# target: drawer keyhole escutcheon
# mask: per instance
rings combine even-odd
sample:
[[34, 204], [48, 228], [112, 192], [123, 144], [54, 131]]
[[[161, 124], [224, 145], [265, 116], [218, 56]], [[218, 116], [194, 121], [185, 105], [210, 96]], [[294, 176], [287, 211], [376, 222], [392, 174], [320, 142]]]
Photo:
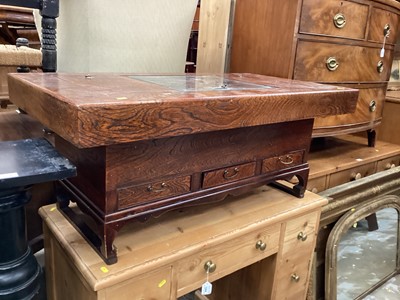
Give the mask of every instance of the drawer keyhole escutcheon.
[[152, 186], [154, 185], [150, 185], [147, 187], [147, 191], [150, 192], [161, 192], [165, 190], [167, 186], [167, 184], [163, 182], [163, 184], [162, 182], [159, 188], [156, 188]]
[[297, 282], [301, 281], [300, 280], [300, 276], [295, 273], [294, 272], [291, 276], [292, 281]]
[[292, 156], [290, 155], [284, 155], [286, 156], [281, 156], [278, 158], [281, 163], [287, 165], [289, 165], [293, 163], [294, 161]]
[[377, 69], [378, 73], [382, 73], [384, 68], [384, 65], [382, 61], [379, 61], [377, 64]]
[[376, 101], [372, 100], [369, 105], [369, 108], [370, 112], [374, 112], [376, 109]]
[[225, 170], [223, 174], [224, 179], [228, 180], [233, 178], [237, 176], [239, 172], [239, 168], [237, 167], [236, 166], [233, 170], [233, 172], [228, 171], [230, 170]]
[[341, 13], [339, 13], [334, 16], [333, 20], [335, 27], [340, 29], [344, 27], [346, 24], [346, 20], [345, 16]]
[[306, 241], [308, 236], [307, 235], [305, 232], [300, 232], [297, 237], [298, 240], [302, 241]]
[[326, 61], [326, 65], [329, 71], [334, 71], [339, 67], [339, 63], [337, 61], [335, 57], [329, 57]]
[[261, 240], [257, 241], [257, 242], [255, 246], [257, 250], [258, 248], [260, 251], [264, 251], [265, 250], [267, 246], [266, 243], [265, 243]]
[[384, 30], [383, 31], [384, 37], [388, 37], [390, 33], [390, 24], [387, 24], [384, 26]]
[[214, 263], [210, 260], [208, 261], [204, 264], [204, 269], [205, 269], [207, 273], [212, 273], [216, 270], [216, 266], [217, 267], [215, 263]]

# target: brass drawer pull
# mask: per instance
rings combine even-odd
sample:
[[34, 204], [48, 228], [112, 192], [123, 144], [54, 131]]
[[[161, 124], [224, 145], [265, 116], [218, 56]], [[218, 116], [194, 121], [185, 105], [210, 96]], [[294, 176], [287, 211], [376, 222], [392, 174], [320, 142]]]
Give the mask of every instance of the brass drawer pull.
[[384, 68], [384, 65], [382, 61], [379, 61], [377, 64], [377, 69], [378, 73], [382, 73]]
[[341, 13], [339, 13], [334, 16], [333, 20], [335, 27], [340, 29], [344, 27], [346, 24], [346, 20], [345, 16]]
[[335, 57], [329, 57], [326, 61], [326, 65], [329, 71], [334, 71], [339, 67], [339, 63], [337, 61]]
[[204, 269], [205, 269], [207, 273], [212, 273], [216, 270], [216, 266], [217, 267], [215, 263], [214, 263], [210, 260], [208, 261], [204, 264]]
[[376, 102], [377, 101], [371, 100], [370, 105], [369, 103], [369, 108], [370, 112], [374, 112], [376, 109], [376, 105], [377, 107]]
[[305, 232], [300, 232], [297, 237], [297, 239], [302, 241], [306, 241], [308, 236], [307, 235]]
[[300, 280], [300, 276], [295, 273], [294, 272], [291, 276], [292, 281], [297, 282], [301, 281]]
[[265, 243], [261, 240], [257, 241], [257, 242], [255, 246], [257, 250], [258, 248], [260, 251], [264, 251], [265, 250], [267, 246], [266, 243]]
[[390, 24], [386, 24], [384, 27], [383, 31], [384, 37], [388, 37], [390, 33]]
[[228, 169], [223, 171], [225, 172], [223, 174], [224, 179], [228, 180], [233, 178], [237, 176], [239, 172], [239, 168], [237, 167], [236, 166], [233, 170], [232, 174]]
[[160, 188], [154, 188], [153, 185], [150, 184], [147, 188], [147, 191], [150, 192], [161, 192], [165, 190], [167, 186], [167, 184], [163, 182], [162, 184], [161, 182]]
[[284, 155], [286, 156], [281, 156], [278, 158], [281, 163], [287, 165], [289, 165], [293, 163], [294, 162], [293, 157], [292, 155]]

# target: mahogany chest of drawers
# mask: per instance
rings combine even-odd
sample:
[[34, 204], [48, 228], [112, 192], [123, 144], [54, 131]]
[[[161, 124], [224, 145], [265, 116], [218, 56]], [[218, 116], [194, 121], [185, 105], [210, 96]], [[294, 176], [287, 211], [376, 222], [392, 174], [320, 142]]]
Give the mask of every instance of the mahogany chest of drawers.
[[[188, 205], [222, 199], [229, 194], [238, 194], [261, 185], [296, 176], [299, 183], [292, 189], [280, 186], [301, 198], [307, 185], [308, 171], [307, 156], [310, 144], [314, 117], [350, 112], [355, 109], [358, 90], [279, 78], [248, 74], [204, 75], [174, 75], [56, 74], [12, 74], [9, 81], [10, 100], [36, 118], [56, 134], [54, 146], [77, 166], [77, 177], [62, 183], [59, 194], [59, 206], [78, 226], [108, 263], [116, 262], [116, 253], [112, 243], [118, 231], [127, 222], [133, 220], [145, 220], [152, 216], [157, 216], [166, 211]], [[83, 226], [81, 218], [75, 219], [68, 207], [70, 200], [76, 201], [81, 209], [94, 220]]]
[[289, 0], [285, 1], [263, 0], [236, 0], [230, 61], [230, 72], [249, 72], [274, 76], [326, 83], [356, 88], [360, 90], [359, 98], [356, 111], [351, 114], [316, 118], [312, 137], [328, 136], [367, 130], [369, 134], [369, 144], [373, 146], [375, 138], [374, 128], [381, 123], [385, 93], [392, 63], [394, 46], [398, 34], [400, 2], [391, 0], [380, 0], [376, 1], [362, 0], [347, 1], [339, 0]]

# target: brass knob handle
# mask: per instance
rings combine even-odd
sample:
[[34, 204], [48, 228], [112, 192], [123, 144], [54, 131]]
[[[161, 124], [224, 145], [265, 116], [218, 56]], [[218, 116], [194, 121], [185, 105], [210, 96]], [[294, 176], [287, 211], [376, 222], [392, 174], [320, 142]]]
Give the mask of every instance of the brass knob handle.
[[386, 170], [390, 169], [395, 168], [396, 165], [394, 164], [389, 163], [387, 164], [386, 164], [385, 168]]
[[339, 63], [337, 61], [335, 57], [329, 57], [326, 61], [326, 65], [329, 71], [334, 71], [339, 67]]
[[390, 24], [385, 24], [383, 31], [384, 36], [387, 37], [389, 36], [390, 32]]
[[163, 182], [164, 183], [161, 183], [159, 188], [155, 188], [154, 186], [150, 184], [147, 188], [147, 191], [150, 192], [161, 192], [165, 190], [167, 186], [167, 184]]
[[339, 13], [334, 16], [333, 20], [335, 27], [339, 28], [339, 29], [343, 28], [346, 24], [346, 20], [345, 16], [341, 13]]
[[358, 180], [362, 178], [362, 177], [361, 173], [357, 172], [359, 173], [352, 173], [351, 176], [351, 180]]
[[301, 281], [300, 280], [300, 276], [295, 273], [294, 273], [290, 275], [292, 276], [291, 277], [292, 281], [297, 282]]
[[257, 242], [255, 246], [257, 250], [258, 249], [262, 251], [264, 251], [265, 250], [267, 246], [266, 243], [265, 243], [261, 240], [257, 241]]
[[377, 64], [377, 69], [378, 73], [382, 73], [384, 69], [384, 65], [382, 61], [380, 60]]
[[297, 237], [297, 239], [302, 241], [306, 241], [308, 236], [307, 235], [305, 232], [300, 232]]
[[370, 105], [369, 103], [369, 108], [370, 112], [374, 112], [376, 109], [376, 107], [377, 105], [375, 100], [371, 100]]
[[207, 273], [212, 273], [216, 270], [216, 266], [217, 267], [215, 263], [214, 263], [210, 260], [208, 261], [204, 264], [204, 269], [205, 269]]
[[223, 175], [224, 179], [228, 180], [233, 178], [237, 176], [239, 172], [239, 168], [237, 167], [235, 167], [232, 172], [229, 170], [228, 169], [224, 170], [224, 171]]

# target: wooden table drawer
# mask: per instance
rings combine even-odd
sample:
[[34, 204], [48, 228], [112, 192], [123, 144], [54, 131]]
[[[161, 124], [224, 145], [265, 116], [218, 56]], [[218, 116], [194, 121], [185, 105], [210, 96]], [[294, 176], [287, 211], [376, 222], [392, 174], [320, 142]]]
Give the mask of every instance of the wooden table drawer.
[[348, 38], [357, 39], [365, 39], [365, 31], [368, 19], [369, 6], [362, 4], [347, 1], [337, 0], [304, 0], [301, 14], [300, 27], [299, 29], [300, 33], [314, 34]]
[[396, 167], [400, 165], [400, 156], [396, 156], [394, 157], [393, 157], [378, 161], [377, 165], [377, 169], [376, 172], [378, 172], [390, 169]]
[[[305, 41], [299, 41], [296, 55], [296, 59], [294, 71], [294, 79], [321, 82], [345, 82], [388, 81], [390, 72], [393, 51], [386, 50], [384, 58], [380, 58], [380, 48], [365, 47], [350, 45]], [[382, 62], [382, 72], [378, 71], [378, 64]]]
[[134, 205], [138, 203], [142, 203], [146, 201], [150, 201], [179, 195], [186, 193], [190, 191], [190, 182], [191, 176], [185, 176], [167, 180], [150, 183], [124, 188], [118, 189], [118, 205], [119, 209], [128, 207]]
[[329, 184], [328, 183], [328, 188], [334, 187], [354, 180], [357, 180], [372, 174], [375, 173], [375, 163], [371, 163], [353, 168], [339, 172], [334, 173], [330, 175]]
[[[216, 266], [215, 272], [209, 273], [209, 281], [211, 282], [236, 271], [245, 266], [249, 265], [273, 254], [278, 252], [280, 235], [281, 224], [276, 224], [263, 230], [261, 229], [252, 233], [234, 239], [230, 239], [225, 243], [211, 247], [206, 246], [206, 249], [195, 255], [179, 261], [176, 272], [178, 281], [178, 296], [183, 295], [201, 286], [207, 280], [207, 275], [204, 266], [208, 261], [212, 261]], [[266, 244], [266, 248], [262, 250], [255, 245], [260, 241]]]
[[390, 29], [389, 34], [386, 38], [386, 44], [395, 44], [398, 33], [399, 19], [399, 15], [396, 14], [389, 11], [374, 7], [371, 12], [370, 24], [368, 34], [368, 41], [378, 42], [383, 44], [384, 35], [386, 26], [389, 26]]
[[297, 152], [293, 152], [282, 155], [264, 159], [262, 163], [262, 173], [268, 173], [268, 172], [280, 170], [286, 168], [292, 167], [300, 164], [303, 163], [304, 153], [304, 151], [295, 151]]
[[326, 188], [326, 176], [322, 176], [322, 177], [315, 178], [313, 179], [309, 179], [307, 185], [307, 190], [308, 190], [314, 193], [318, 193], [324, 191]]
[[204, 173], [202, 188], [208, 188], [216, 186], [246, 178], [251, 177], [255, 175], [255, 169], [256, 165], [255, 161], [250, 163], [242, 164], [219, 169], [210, 171]]

